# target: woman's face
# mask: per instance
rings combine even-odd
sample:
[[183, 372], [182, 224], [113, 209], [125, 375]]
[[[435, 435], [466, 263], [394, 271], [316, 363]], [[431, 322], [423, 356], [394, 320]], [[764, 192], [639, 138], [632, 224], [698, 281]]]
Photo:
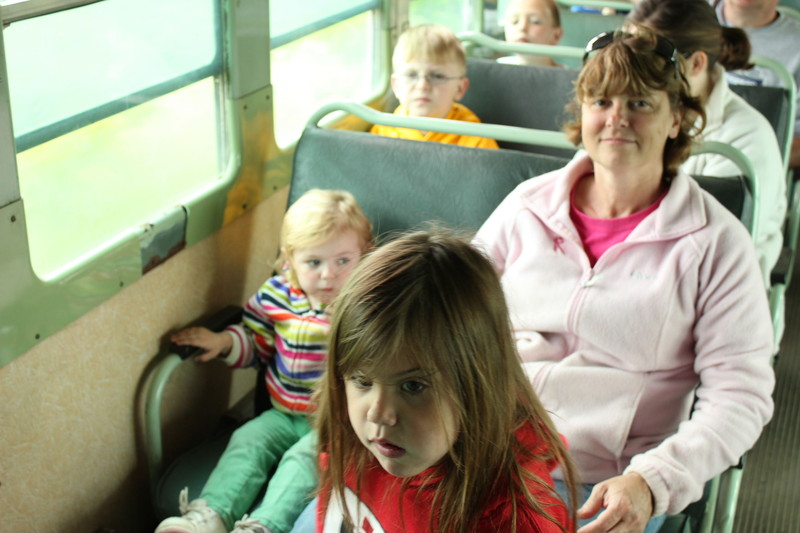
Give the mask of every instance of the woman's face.
[[653, 91], [644, 95], [623, 95], [586, 97], [581, 106], [581, 130], [583, 143], [594, 163], [613, 171], [635, 168], [649, 168], [656, 165], [663, 170], [663, 157], [665, 145], [668, 138], [676, 138], [679, 133], [681, 120], [680, 113], [671, 109], [666, 91]]

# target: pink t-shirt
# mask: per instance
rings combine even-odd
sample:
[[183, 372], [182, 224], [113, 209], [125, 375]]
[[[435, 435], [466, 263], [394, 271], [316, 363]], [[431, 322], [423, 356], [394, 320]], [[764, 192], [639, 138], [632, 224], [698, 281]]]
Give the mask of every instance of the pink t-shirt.
[[591, 264], [594, 265], [604, 252], [614, 244], [624, 241], [637, 225], [659, 206], [668, 189], [663, 192], [650, 206], [629, 216], [607, 219], [591, 217], [578, 210], [575, 206], [574, 198], [575, 188], [573, 187], [570, 204], [570, 216], [578, 232]]

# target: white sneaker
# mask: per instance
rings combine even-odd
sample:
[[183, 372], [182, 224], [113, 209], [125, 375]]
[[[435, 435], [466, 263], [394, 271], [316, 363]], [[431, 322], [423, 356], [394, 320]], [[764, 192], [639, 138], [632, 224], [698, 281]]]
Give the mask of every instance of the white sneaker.
[[246, 514], [243, 518], [235, 523], [234, 528], [230, 533], [271, 533], [267, 528], [255, 519], [248, 518]]
[[156, 529], [154, 533], [227, 533], [227, 529], [224, 524], [221, 518], [214, 510], [207, 506], [206, 501], [201, 499], [193, 500], [190, 504], [188, 501], [188, 488], [184, 488], [180, 493], [179, 498], [179, 509], [183, 516], [177, 517], [170, 517], [161, 522]]

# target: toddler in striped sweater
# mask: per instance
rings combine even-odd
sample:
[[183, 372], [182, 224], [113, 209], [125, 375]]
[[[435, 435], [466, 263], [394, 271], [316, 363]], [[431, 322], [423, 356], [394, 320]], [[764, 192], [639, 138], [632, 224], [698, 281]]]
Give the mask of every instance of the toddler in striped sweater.
[[[266, 366], [266, 384], [272, 407], [235, 431], [226, 449], [197, 499], [189, 502], [186, 489], [179, 496], [181, 516], [168, 518], [158, 526], [155, 533], [220, 533], [254, 531], [277, 533], [289, 530], [302, 506], [297, 506], [316, 486], [317, 478], [313, 463], [302, 468], [302, 453], [295, 457], [289, 450], [311, 431], [307, 417], [311, 409], [311, 389], [324, 369], [330, 320], [329, 307], [360, 258], [372, 245], [371, 225], [350, 193], [315, 189], [304, 194], [286, 211], [281, 232], [281, 252], [276, 267], [281, 273], [268, 279], [244, 307], [243, 324], [231, 326], [219, 334], [204, 328], [189, 328], [172, 335], [175, 344], [199, 346], [205, 350], [197, 359], [204, 362], [222, 356], [231, 367]], [[254, 504], [262, 488], [268, 480], [267, 490], [263, 500], [249, 515], [239, 520]], [[268, 481], [269, 473], [278, 467]]]

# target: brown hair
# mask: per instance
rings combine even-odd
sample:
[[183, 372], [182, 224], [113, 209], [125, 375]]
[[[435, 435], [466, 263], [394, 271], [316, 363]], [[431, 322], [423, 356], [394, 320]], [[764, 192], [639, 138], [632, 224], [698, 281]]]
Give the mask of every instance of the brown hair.
[[[663, 155], [664, 179], [670, 179], [676, 175], [679, 166], [689, 157], [693, 141], [705, 125], [705, 112], [699, 100], [691, 96], [689, 87], [676, 58], [674, 62], [655, 51], [659, 38], [651, 29], [634, 25], [635, 33], [615, 32], [609, 44], [593, 53], [586, 61], [575, 84], [575, 97], [566, 108], [572, 118], [563, 128], [570, 141], [577, 146], [582, 142], [581, 125], [581, 105], [587, 98], [624, 94], [645, 95], [655, 91], [666, 91], [671, 109], [681, 114], [681, 122], [678, 136], [674, 139], [667, 139]], [[672, 47], [671, 43], [660, 36], [661, 41]], [[696, 127], [698, 116], [700, 126]]]
[[352, 230], [359, 236], [362, 252], [368, 251], [372, 246], [372, 226], [352, 194], [346, 191], [335, 190], [311, 189], [298, 198], [287, 210], [284, 216], [280, 236], [280, 246], [281, 252], [274, 267], [277, 272], [284, 272], [289, 282], [295, 286], [299, 286], [294, 270], [285, 268], [290, 261], [295, 249], [317, 246], [337, 233]]
[[[473, 532], [491, 493], [508, 491], [513, 506], [526, 505], [567, 531], [550, 516], [547, 506], [535, 500], [527, 487], [537, 483], [553, 495], [555, 491], [520, 465], [520, 458], [558, 462], [572, 495], [569, 509], [574, 509], [576, 479], [574, 467], [552, 423], [523, 372], [513, 338], [504, 295], [497, 275], [488, 259], [462, 239], [442, 230], [406, 234], [373, 252], [355, 269], [339, 296], [331, 331], [326, 371], [318, 384], [316, 421], [320, 450], [329, 454], [328, 467], [321, 472], [321, 490], [330, 490], [344, 502], [345, 472], [354, 472], [358, 481], [369, 466], [376, 464], [372, 454], [360, 442], [349, 422], [344, 379], [362, 371], [367, 375], [391, 357], [408, 357], [430, 377], [436, 400], [431, 408], [436, 409], [447, 403], [452, 406], [459, 430], [456, 442], [441, 463], [442, 480], [435, 484], [430, 522], [431, 531]], [[527, 424], [546, 445], [545, 451], [523, 449], [514, 432]], [[399, 496], [407, 485], [398, 479]], [[345, 508], [345, 519], [352, 527], [352, 520]]]
[[417, 61], [437, 64], [454, 63], [466, 73], [466, 55], [462, 44], [454, 32], [444, 26], [436, 24], [422, 24], [408, 29], [401, 34], [395, 47], [392, 61], [395, 68], [399, 63]]
[[687, 56], [696, 51], [705, 52], [709, 59], [707, 68], [711, 69], [718, 61], [726, 70], [749, 69], [753, 66], [749, 61], [751, 50], [750, 42], [745, 31], [740, 28], [721, 26], [713, 7], [705, 0], [641, 0], [628, 15], [626, 20], [648, 27], [671, 40], [682, 55]]

